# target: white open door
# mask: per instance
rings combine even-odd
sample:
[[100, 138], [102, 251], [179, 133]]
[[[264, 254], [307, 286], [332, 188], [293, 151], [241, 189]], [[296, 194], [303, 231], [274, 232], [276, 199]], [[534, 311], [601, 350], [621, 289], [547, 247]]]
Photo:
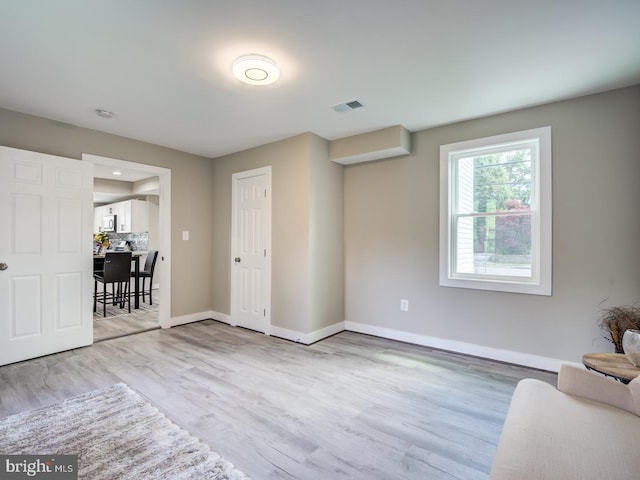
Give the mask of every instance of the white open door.
[[92, 272], [93, 176], [91, 163], [0, 146], [0, 365], [6, 364], [91, 344], [93, 340], [92, 295], [93, 287]]
[[231, 323], [264, 333], [270, 334], [271, 251], [271, 166], [233, 174], [232, 181], [232, 267]]

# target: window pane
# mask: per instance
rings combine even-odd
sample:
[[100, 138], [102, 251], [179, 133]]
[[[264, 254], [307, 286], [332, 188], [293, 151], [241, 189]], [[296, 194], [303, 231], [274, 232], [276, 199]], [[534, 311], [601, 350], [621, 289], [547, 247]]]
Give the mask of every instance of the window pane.
[[478, 274], [495, 276], [532, 277], [532, 271], [531, 214], [527, 213], [516, 215], [493, 215], [469, 217], [459, 217], [457, 223], [456, 274]]
[[480, 213], [501, 212], [509, 210], [529, 210], [531, 201], [531, 190], [532, 152], [531, 148], [519, 148], [506, 151], [459, 158], [457, 167], [457, 183], [458, 191], [457, 212], [462, 213]]
[[551, 127], [542, 127], [528, 130], [440, 145], [440, 286], [466, 288], [540, 295], [552, 295], [551, 234], [552, 227], [551, 210]]

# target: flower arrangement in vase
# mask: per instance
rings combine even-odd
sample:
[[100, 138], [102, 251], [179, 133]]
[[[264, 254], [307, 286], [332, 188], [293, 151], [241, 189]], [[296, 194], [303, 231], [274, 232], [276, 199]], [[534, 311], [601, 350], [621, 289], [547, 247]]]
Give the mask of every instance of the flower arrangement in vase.
[[96, 245], [100, 250], [104, 249], [105, 250], [108, 248], [109, 244], [109, 237], [107, 232], [100, 232], [95, 234], [94, 235], [94, 241]]

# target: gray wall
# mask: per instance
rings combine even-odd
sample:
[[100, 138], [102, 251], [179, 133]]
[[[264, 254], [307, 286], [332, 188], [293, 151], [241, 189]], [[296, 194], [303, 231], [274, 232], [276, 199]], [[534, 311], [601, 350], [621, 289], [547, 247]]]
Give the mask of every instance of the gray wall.
[[308, 228], [309, 154], [308, 149], [309, 135], [302, 135], [216, 159], [213, 164], [213, 200], [214, 204], [213, 219], [214, 228], [213, 243], [213, 311], [230, 314], [231, 279], [230, 266], [231, 199], [232, 174], [260, 167], [272, 165], [272, 296], [271, 315], [272, 323], [281, 327], [300, 331], [298, 323], [305, 321], [308, 303], [308, 282], [307, 278], [308, 264]]
[[314, 331], [344, 321], [344, 184], [343, 179], [344, 167], [329, 160], [329, 142], [317, 136], [313, 136], [311, 148], [310, 195], [310, 233], [309, 238], [310, 266], [309, 271], [310, 293], [309, 331]]
[[[230, 280], [231, 174], [268, 165], [272, 166], [272, 293], [271, 317], [272, 325], [298, 332], [307, 333], [344, 319], [344, 302], [342, 250], [342, 167], [328, 161], [328, 143], [318, 136], [309, 133], [215, 159], [213, 169], [214, 232], [213, 237], [213, 310], [227, 315], [230, 311]], [[316, 258], [320, 255], [327, 264], [319, 265]], [[327, 211], [320, 205], [326, 200]]]
[[[165, 167], [172, 169], [172, 317], [209, 310], [229, 314], [231, 173], [267, 165], [273, 166], [272, 324], [300, 332], [314, 331], [344, 319], [377, 328], [558, 359], [579, 360], [584, 351], [611, 350], [596, 327], [600, 304], [619, 305], [636, 303], [640, 294], [640, 212], [640, 86], [628, 88], [417, 132], [412, 135], [412, 155], [347, 167], [324, 163], [328, 154], [328, 143], [312, 133], [212, 160], [149, 144], [0, 109], [0, 145], [80, 159], [83, 152]], [[547, 125], [552, 125], [553, 149], [554, 240], [553, 296], [547, 297], [447, 288], [438, 286], [439, 145]], [[399, 312], [400, 298], [410, 299], [410, 312]], [[181, 230], [190, 230], [190, 242], [181, 241]], [[344, 206], [339, 185], [344, 174]], [[344, 261], [344, 290], [341, 286], [342, 257]], [[339, 231], [344, 212], [344, 232]]]
[[[601, 339], [596, 323], [601, 302], [608, 306], [634, 303], [640, 299], [640, 187], [640, 86], [629, 88], [417, 132], [412, 135], [412, 152], [410, 156], [352, 166], [345, 168], [345, 242], [346, 320], [418, 335], [553, 358], [579, 361], [583, 353], [596, 350], [611, 351], [610, 345]], [[438, 283], [439, 145], [547, 125], [552, 126], [553, 172], [553, 296], [548, 297], [440, 287]], [[410, 312], [399, 311], [400, 298], [410, 299]]]
[[[172, 292], [171, 317], [211, 311], [211, 275], [208, 266], [212, 261], [210, 248], [212, 231], [212, 192], [210, 183], [213, 162], [209, 159], [146, 143], [6, 110], [0, 109], [0, 144], [6, 146], [72, 158], [80, 160], [83, 152], [91, 154], [168, 168], [172, 171]], [[190, 230], [190, 241], [182, 241], [181, 230]]]

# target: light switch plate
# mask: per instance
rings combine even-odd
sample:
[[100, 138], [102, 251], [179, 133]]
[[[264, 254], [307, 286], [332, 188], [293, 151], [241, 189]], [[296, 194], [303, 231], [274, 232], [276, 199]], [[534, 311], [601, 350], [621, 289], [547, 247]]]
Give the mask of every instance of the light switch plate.
[[400, 304], [400, 310], [403, 311], [409, 311], [409, 301], [406, 299], [401, 299]]
[[189, 231], [182, 231], [182, 240], [187, 241], [189, 240]]

